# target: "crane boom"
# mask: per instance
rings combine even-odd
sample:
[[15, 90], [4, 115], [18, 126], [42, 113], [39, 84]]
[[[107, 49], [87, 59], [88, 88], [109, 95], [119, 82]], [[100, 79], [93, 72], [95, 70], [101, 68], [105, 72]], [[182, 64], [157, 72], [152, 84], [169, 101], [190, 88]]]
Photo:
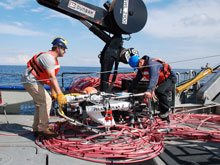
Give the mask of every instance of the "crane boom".
[[[111, 90], [109, 86], [108, 88], [109, 76], [115, 62], [115, 68], [117, 68], [120, 60], [120, 54], [123, 49], [123, 43], [122, 34], [130, 34], [138, 32], [144, 27], [147, 21], [147, 10], [145, 5], [142, 0], [114, 0], [111, 4], [109, 0], [103, 4], [104, 8], [99, 7], [80, 0], [37, 0], [39, 4], [62, 13], [76, 19], [80, 21], [92, 32], [102, 40], [106, 43], [106, 44], [101, 53], [100, 59], [101, 67], [101, 72], [105, 72], [101, 74], [101, 79], [100, 90], [105, 92]], [[114, 73], [117, 74], [117, 72]]]

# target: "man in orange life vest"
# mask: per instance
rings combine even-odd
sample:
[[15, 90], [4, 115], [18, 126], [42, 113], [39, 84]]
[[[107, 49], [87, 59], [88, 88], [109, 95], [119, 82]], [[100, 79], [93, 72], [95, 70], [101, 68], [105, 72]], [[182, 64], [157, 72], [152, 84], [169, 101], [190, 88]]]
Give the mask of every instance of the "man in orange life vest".
[[137, 75], [136, 76], [133, 80], [131, 84], [128, 88], [128, 92], [133, 92], [133, 90], [137, 85], [140, 80], [144, 77], [149, 81], [145, 94], [145, 99], [151, 99], [153, 91], [154, 91], [156, 95], [159, 100], [159, 108], [160, 112], [159, 115], [162, 120], [168, 120], [169, 122], [170, 105], [170, 101], [168, 100], [169, 96], [169, 92], [173, 90], [175, 86], [176, 81], [176, 77], [175, 73], [171, 70], [171, 66], [170, 66], [163, 61], [159, 59], [149, 58], [151, 57], [145, 56], [141, 57], [140, 59], [138, 55], [133, 55], [135, 56], [131, 56], [128, 63], [133, 68], [138, 69]]
[[[33, 98], [36, 108], [34, 116], [34, 121], [32, 126], [33, 130], [35, 136], [41, 135], [47, 137], [56, 137], [57, 135], [53, 130], [49, 129], [49, 117], [51, 108], [52, 100], [53, 98], [53, 101], [57, 99], [59, 105], [66, 104], [66, 99], [59, 86], [56, 76], [60, 68], [59, 63], [57, 59], [59, 57], [63, 57], [66, 51], [67, 47], [67, 42], [64, 38], [60, 37], [56, 37], [52, 42], [52, 49], [47, 52], [42, 52], [37, 54], [30, 59], [27, 64], [27, 68], [22, 76], [22, 83], [24, 87], [29, 93]], [[51, 97], [44, 88], [44, 84], [50, 86], [51, 92]]]

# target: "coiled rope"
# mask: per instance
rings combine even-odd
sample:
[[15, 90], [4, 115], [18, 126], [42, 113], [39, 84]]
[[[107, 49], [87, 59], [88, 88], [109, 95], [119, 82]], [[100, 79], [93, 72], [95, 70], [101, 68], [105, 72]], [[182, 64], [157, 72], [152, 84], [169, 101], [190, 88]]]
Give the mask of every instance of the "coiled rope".
[[[89, 87], [94, 87], [94, 88], [99, 86], [100, 84], [100, 78], [96, 77], [88, 76], [84, 75], [80, 75], [75, 77], [71, 80], [69, 88], [71, 94], [72, 93], [80, 93], [81, 90], [82, 92], [84, 88]], [[131, 80], [137, 75], [134, 73], [121, 73], [117, 74], [117, 77], [114, 83], [113, 87], [121, 88], [122, 86], [122, 79], [127, 80]], [[109, 80], [109, 85], [110, 85], [112, 81], [113, 74], [111, 74]]]
[[[190, 114], [187, 109], [178, 109], [172, 114], [170, 114], [170, 123], [161, 120], [158, 116], [155, 116], [153, 122], [147, 117], [143, 117], [140, 119], [144, 129], [139, 129], [139, 123], [137, 123], [132, 127], [130, 122], [122, 125], [116, 125], [105, 131], [103, 133], [95, 134], [91, 134], [91, 132], [85, 131], [82, 127], [78, 127], [69, 123], [64, 125], [54, 124], [55, 131], [60, 132], [59, 137], [51, 139], [40, 137], [36, 140], [36, 144], [53, 152], [62, 154], [81, 159], [91, 161], [102, 163], [113, 163], [117, 164], [124, 163], [135, 163], [151, 159], [159, 155], [164, 149], [164, 139], [166, 135], [180, 137], [189, 139], [193, 139], [207, 141], [220, 142], [220, 116], [212, 114]], [[99, 129], [104, 129], [104, 126], [98, 126]]]

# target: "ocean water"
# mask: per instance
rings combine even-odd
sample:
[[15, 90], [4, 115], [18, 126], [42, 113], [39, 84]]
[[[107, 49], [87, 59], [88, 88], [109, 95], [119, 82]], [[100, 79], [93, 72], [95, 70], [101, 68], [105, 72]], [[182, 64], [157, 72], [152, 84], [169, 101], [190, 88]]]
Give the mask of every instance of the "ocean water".
[[[0, 87], [21, 86], [22, 86], [21, 81], [21, 77], [23, 73], [26, 68], [26, 66], [4, 65], [0, 65]], [[83, 72], [100, 72], [100, 71], [99, 67], [77, 67], [61, 66], [60, 70], [57, 76], [57, 78], [59, 82], [60, 85], [62, 85], [62, 73], [67, 72], [73, 73], [71, 72]], [[73, 77], [73, 75], [71, 74], [64, 74], [63, 78], [64, 86], [69, 86], [70, 83]]]
[[[0, 65], [0, 87], [22, 87], [21, 80], [21, 76], [26, 68], [26, 66], [6, 65]], [[66, 74], [62, 75], [62, 73], [70, 73], [75, 72], [84, 73], [82, 72], [91, 73], [100, 73], [100, 67], [85, 67], [67, 66], [61, 66], [60, 70], [57, 76], [60, 86], [62, 86], [62, 82], [66, 88], [67, 87], [68, 87], [73, 77], [73, 74]], [[118, 71], [121, 72], [131, 72], [134, 71], [130, 68], [120, 68], [120, 65]], [[185, 72], [189, 71], [189, 69], [172, 69], [176, 72]], [[209, 79], [210, 76], [200, 81], [204, 83]], [[97, 76], [97, 74], [90, 74], [93, 76]], [[201, 70], [196, 70], [194, 71], [198, 72]]]

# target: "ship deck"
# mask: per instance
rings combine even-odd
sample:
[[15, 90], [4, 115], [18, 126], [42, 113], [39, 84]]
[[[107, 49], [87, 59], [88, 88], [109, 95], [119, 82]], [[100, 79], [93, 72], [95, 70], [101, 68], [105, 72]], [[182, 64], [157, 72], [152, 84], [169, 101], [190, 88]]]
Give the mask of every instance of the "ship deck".
[[[5, 114], [0, 114], [0, 165], [12, 165], [16, 164], [29, 165], [53, 165], [58, 164], [67, 165], [71, 164], [90, 165], [100, 164], [101, 163], [92, 162], [79, 159], [63, 155], [57, 154], [41, 148], [35, 144], [35, 138], [31, 130], [32, 130], [31, 125], [32, 125], [33, 115], [17, 115], [9, 114], [6, 119]], [[173, 165], [184, 164], [191, 165], [189, 164], [195, 165], [199, 164], [203, 165], [210, 164], [214, 165], [220, 164], [220, 143], [191, 140], [174, 137], [170, 136], [166, 136], [165, 141], [165, 149], [163, 153], [153, 159], [135, 164], [141, 165], [152, 164], [156, 164], [161, 165], [166, 164]], [[61, 119], [58, 117], [53, 117], [49, 121], [54, 122]]]

